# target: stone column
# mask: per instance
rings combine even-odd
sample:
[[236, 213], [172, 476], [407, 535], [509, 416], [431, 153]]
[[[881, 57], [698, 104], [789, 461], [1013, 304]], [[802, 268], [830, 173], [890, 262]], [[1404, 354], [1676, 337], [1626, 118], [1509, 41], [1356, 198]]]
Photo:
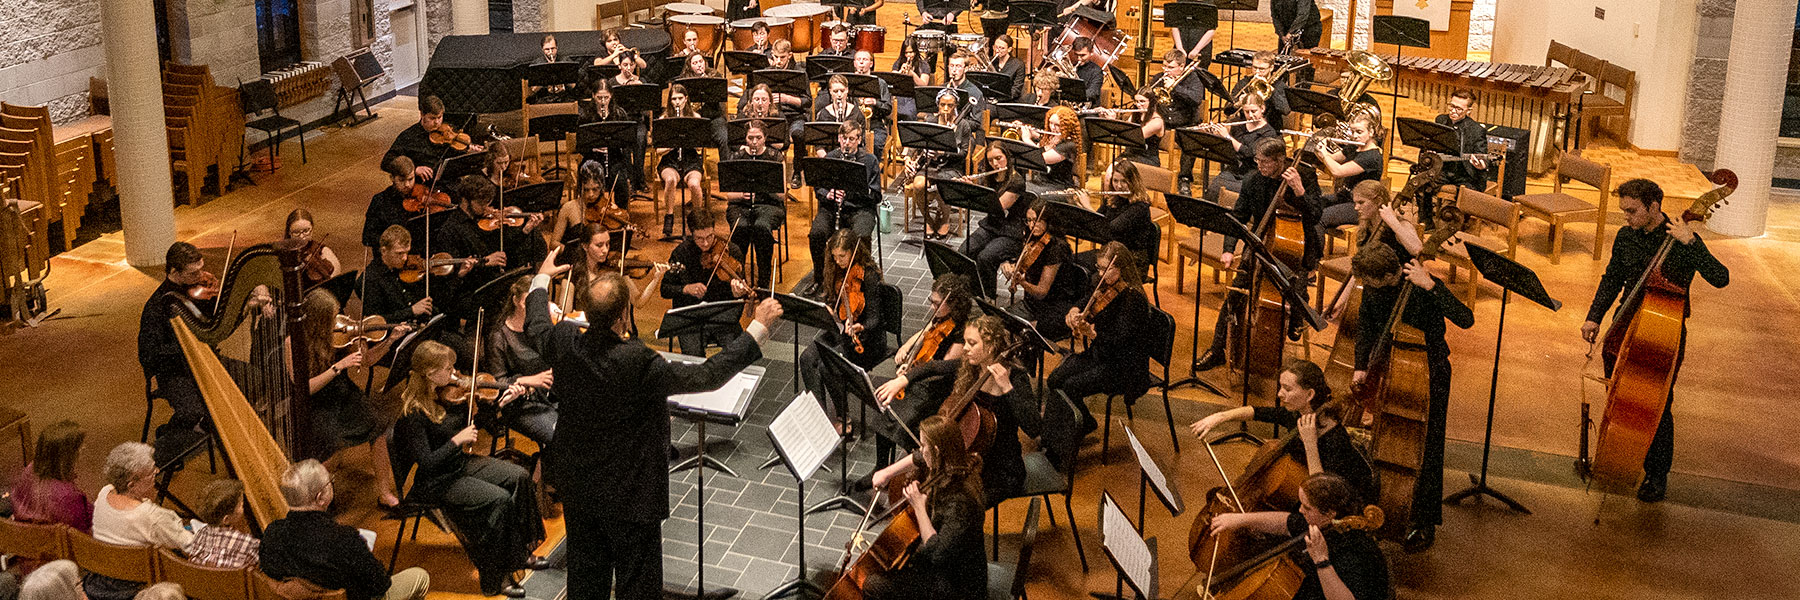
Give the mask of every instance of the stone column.
[[168, 247], [175, 241], [172, 183], [156, 38], [154, 7], [150, 0], [103, 0], [101, 17], [118, 176], [116, 181], [128, 264], [139, 268], [163, 265]]
[[451, 0], [453, 31], [454, 35], [484, 35], [489, 33], [489, 8], [486, 0]]
[[1715, 167], [1732, 169], [1742, 182], [1727, 205], [1719, 209], [1708, 223], [1708, 228], [1723, 234], [1737, 236], [1755, 236], [1764, 234], [1789, 61], [1788, 49], [1792, 41], [1796, 0], [1737, 0], [1722, 104]]

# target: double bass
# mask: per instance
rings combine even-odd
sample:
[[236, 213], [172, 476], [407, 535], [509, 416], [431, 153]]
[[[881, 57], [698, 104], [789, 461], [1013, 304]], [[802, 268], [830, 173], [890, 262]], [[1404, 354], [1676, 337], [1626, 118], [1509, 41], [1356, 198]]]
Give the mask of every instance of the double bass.
[[[1252, 378], [1260, 382], [1272, 382], [1279, 373], [1285, 341], [1288, 306], [1281, 288], [1273, 279], [1287, 275], [1267, 270], [1258, 262], [1253, 280], [1257, 282], [1251, 300], [1246, 307], [1246, 336], [1234, 336], [1228, 341], [1235, 347], [1227, 354], [1228, 360], [1244, 372], [1246, 391]], [[1298, 214], [1283, 205], [1304, 200], [1294, 197], [1285, 180], [1278, 179], [1278, 188], [1265, 209], [1253, 233], [1268, 252], [1281, 263], [1287, 273], [1304, 273], [1306, 227]], [[1310, 147], [1303, 146], [1289, 163], [1297, 166], [1313, 155]]]
[[[1591, 460], [1588, 453], [1590, 408], [1584, 395], [1577, 471], [1603, 492], [1626, 494], [1637, 486], [1643, 474], [1642, 463], [1661, 421], [1680, 361], [1688, 309], [1688, 290], [1664, 278], [1661, 268], [1676, 242], [1674, 236], [1666, 235], [1639, 278], [1628, 288], [1601, 345], [1602, 356], [1611, 370], [1605, 409], [1599, 426]], [[1681, 215], [1683, 222], [1704, 222], [1735, 190], [1739, 181], [1734, 172], [1722, 169], [1714, 172], [1708, 179], [1720, 186], [1699, 196]]]

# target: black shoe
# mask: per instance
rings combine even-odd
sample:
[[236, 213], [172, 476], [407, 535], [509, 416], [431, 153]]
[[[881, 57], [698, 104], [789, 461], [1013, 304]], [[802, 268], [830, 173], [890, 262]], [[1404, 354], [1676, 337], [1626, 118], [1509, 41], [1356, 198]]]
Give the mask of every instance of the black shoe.
[[551, 563], [548, 557], [534, 555], [526, 561], [526, 568], [536, 571], [551, 568]]
[[1090, 415], [1083, 415], [1083, 421], [1079, 430], [1079, 436], [1083, 437], [1095, 431], [1099, 428], [1099, 423]]
[[1224, 353], [1220, 350], [1210, 349], [1194, 362], [1193, 367], [1194, 372], [1206, 372], [1224, 365], [1226, 361]]
[[1178, 186], [1177, 193], [1184, 196], [1191, 196], [1191, 189], [1192, 179], [1183, 178], [1178, 181]]
[[817, 279], [809, 280], [809, 283], [800, 290], [799, 295], [808, 298], [815, 298], [821, 293], [821, 286]]
[[508, 583], [499, 591], [499, 595], [509, 598], [524, 598], [527, 594], [525, 589], [517, 583]]
[[1662, 501], [1666, 496], [1666, 480], [1654, 478], [1646, 478], [1641, 484], [1637, 492], [1637, 496], [1640, 501], [1648, 503], [1653, 503]]
[[1435, 540], [1435, 526], [1416, 526], [1409, 530], [1403, 540], [1402, 547], [1405, 552], [1411, 554], [1421, 552], [1431, 547]]
[[849, 491], [852, 493], [859, 493], [871, 490], [873, 485], [872, 480], [872, 472], [849, 482]]
[[674, 220], [672, 214], [663, 215], [662, 232], [663, 237], [669, 237], [673, 235], [673, 230]]
[[1297, 342], [1302, 341], [1304, 329], [1308, 323], [1302, 319], [1289, 318], [1287, 336], [1290, 341]]
[[503, 596], [511, 598], [523, 598], [526, 594], [525, 590], [517, 583], [512, 574], [508, 573], [504, 577], [490, 578], [485, 576], [481, 577], [481, 591], [484, 596]]

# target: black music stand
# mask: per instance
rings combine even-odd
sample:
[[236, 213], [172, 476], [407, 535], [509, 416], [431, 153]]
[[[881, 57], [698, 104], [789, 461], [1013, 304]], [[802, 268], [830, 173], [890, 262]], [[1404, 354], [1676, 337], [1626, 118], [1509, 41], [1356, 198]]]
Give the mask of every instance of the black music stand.
[[[711, 126], [711, 120], [700, 117], [666, 117], [653, 120], [650, 135], [652, 147], [660, 149], [673, 149], [684, 148], [700, 150], [717, 147], [717, 141]], [[672, 241], [685, 237], [687, 226], [685, 217], [689, 211], [689, 201], [687, 187], [682, 185], [682, 206], [684, 218], [676, 220], [682, 222], [679, 235], [664, 236], [661, 241]]]
[[[964, 210], [964, 230], [968, 231], [975, 211], [988, 215], [1003, 216], [1006, 210], [998, 202], [999, 195], [997, 190], [958, 179], [927, 177], [928, 184], [937, 190], [940, 196], [947, 204]], [[990, 297], [995, 294], [995, 290], [986, 290]], [[1025, 198], [1019, 198], [1014, 202], [1025, 202]]]
[[565, 180], [551, 180], [517, 187], [505, 192], [506, 197], [509, 205], [518, 207], [525, 212], [544, 212], [558, 209], [563, 195]]
[[777, 160], [742, 159], [720, 161], [717, 165], [719, 181], [718, 187], [720, 192], [735, 192], [776, 195], [783, 193], [783, 164]]
[[775, 417], [767, 432], [778, 455], [762, 468], [767, 468], [778, 462], [784, 464], [795, 479], [798, 552], [796, 577], [782, 584], [765, 596], [763, 600], [770, 600], [810, 592], [817, 596], [824, 596], [826, 591], [806, 578], [805, 541], [805, 483], [816, 470], [824, 467], [821, 455], [835, 451], [842, 440], [834, 435], [829, 422], [814, 399], [804, 395], [798, 395]]
[[723, 52], [724, 63], [728, 71], [735, 74], [746, 75], [769, 67], [769, 61], [767, 55], [759, 52], [741, 51], [732, 50]]
[[[958, 274], [967, 277], [972, 281], [979, 281], [979, 267], [974, 259], [963, 254], [951, 246], [935, 240], [930, 240], [923, 243], [923, 253], [927, 261], [933, 280], [946, 274]], [[992, 293], [985, 293], [981, 297], [992, 297]]]
[[902, 121], [898, 123], [897, 131], [901, 147], [948, 154], [962, 151], [957, 142], [954, 127], [924, 121]]
[[1397, 117], [1394, 122], [1402, 144], [1417, 148], [1423, 152], [1433, 152], [1449, 157], [1459, 157], [1461, 153], [1459, 136], [1453, 128], [1436, 122], [1406, 117]]
[[733, 148], [745, 145], [745, 139], [750, 121], [761, 121], [766, 139], [764, 143], [772, 148], [782, 148], [788, 144], [790, 131], [785, 121], [778, 118], [757, 119], [749, 118], [727, 120], [726, 124], [728, 145]]
[[727, 79], [719, 77], [685, 77], [674, 81], [685, 87], [688, 93], [688, 98], [691, 103], [697, 103], [722, 106], [728, 98], [727, 89]]
[[[1160, 466], [1128, 425], [1122, 427], [1140, 468], [1136, 525], [1140, 536], [1147, 521], [1146, 509], [1148, 490], [1154, 489], [1157, 498], [1169, 512], [1172, 518], [1180, 516], [1185, 510], [1185, 505], [1176, 482], [1167, 476], [1167, 471]], [[1097, 598], [1112, 598], [1123, 599], [1123, 586], [1126, 578], [1121, 573], [1116, 582], [1114, 595], [1109, 597], [1098, 594], [1092, 594]]]
[[1050, 169], [1043, 156], [1043, 148], [1026, 142], [1000, 137], [988, 139], [990, 145], [998, 145], [1018, 169], [1047, 173]]
[[1221, 171], [1227, 171], [1238, 162], [1237, 150], [1231, 140], [1199, 129], [1187, 128], [1178, 128], [1176, 132], [1176, 143], [1182, 154], [1196, 157], [1202, 161], [1202, 182], [1210, 182], [1211, 178], [1210, 166], [1215, 162], [1221, 164]]
[[[558, 61], [554, 62], [527, 65], [519, 68], [521, 75], [532, 87], [573, 86], [579, 82], [582, 64], [576, 62]], [[549, 93], [546, 88], [547, 97], [540, 100], [553, 102], [570, 101], [568, 92]]]
[[1179, 1], [1161, 5], [1164, 11], [1163, 20], [1164, 26], [1171, 29], [1187, 27], [1209, 30], [1216, 29], [1218, 22], [1218, 7], [1208, 2]]
[[[1129, 100], [1131, 96], [1135, 95], [1138, 86], [1125, 71], [1113, 64], [1106, 64], [1105, 69], [1106, 74], [1110, 76], [1120, 91], [1122, 97]], [[1138, 62], [1140, 70], [1145, 72], [1140, 74], [1140, 79], [1147, 78], [1147, 71], [1149, 60]]]
[[[1205, 228], [1211, 215], [1222, 213], [1229, 217], [1229, 210], [1219, 205], [1202, 200], [1177, 194], [1165, 194], [1164, 196], [1170, 215], [1177, 223], [1200, 230], [1201, 240], [1195, 247], [1204, 247], [1203, 238], [1208, 233], [1212, 233]], [[1190, 370], [1190, 377], [1169, 384], [1172, 389], [1186, 385], [1193, 385], [1207, 390], [1221, 397], [1229, 397], [1224, 391], [1197, 376], [1197, 371]], [[1193, 324], [1191, 328], [1190, 355], [1198, 361], [1198, 326], [1200, 322], [1200, 312], [1197, 283], [1197, 294], [1193, 309]], [[1180, 130], [1183, 135], [1191, 132], [1188, 130]], [[1198, 271], [1195, 276], [1198, 281]]]
[[993, 103], [991, 107], [991, 122], [996, 123], [1001, 123], [1017, 121], [1026, 125], [1043, 128], [1049, 107], [1041, 105], [1016, 103]]
[[783, 69], [767, 68], [751, 72], [746, 83], [746, 89], [753, 88], [759, 84], [767, 84], [773, 93], [795, 96], [810, 97], [805, 72]]
[[888, 71], [878, 71], [874, 75], [887, 83], [891, 96], [901, 98], [914, 97], [916, 83], [912, 76], [904, 73]]
[[661, 105], [662, 87], [654, 84], [643, 83], [618, 85], [611, 88], [615, 101], [621, 109], [631, 114], [637, 114], [655, 112]]
[[814, 55], [808, 57], [805, 61], [807, 79], [811, 81], [822, 81], [828, 79], [831, 75], [839, 73], [854, 73], [854, 67], [853, 58], [831, 55]]
[[[591, 152], [597, 150], [619, 150], [621, 154], [628, 154], [638, 148], [637, 144], [643, 135], [643, 125], [635, 120], [593, 122], [577, 126], [576, 133], [577, 152], [589, 152], [591, 157], [598, 157], [603, 168], [603, 181], [610, 181], [611, 174], [618, 169], [628, 169], [633, 168], [628, 158], [623, 165], [614, 165], [611, 160], [612, 152]], [[616, 191], [610, 186], [603, 186], [605, 193], [612, 194]], [[616, 204], [620, 199], [614, 198], [610, 200]]]
[[1345, 116], [1343, 102], [1334, 95], [1299, 87], [1288, 87], [1285, 92], [1291, 112], [1300, 113], [1316, 116], [1328, 114], [1341, 119]]
[[[1396, 54], [1394, 59], [1396, 63], [1402, 58], [1405, 47], [1430, 48], [1430, 22], [1424, 19], [1388, 14], [1390, 15], [1373, 15], [1372, 20], [1372, 39], [1374, 43], [1395, 45]], [[1399, 94], [1394, 94], [1390, 115], [1398, 115], [1398, 102]], [[1387, 147], [1392, 148], [1392, 144], [1394, 132], [1390, 129]]]
[[620, 69], [617, 64], [591, 64], [583, 67], [584, 79], [591, 82], [595, 80], [611, 78], [616, 76], [620, 73]]
[[[447, 321], [445, 314], [440, 313], [433, 316], [425, 323], [395, 344], [384, 360], [376, 362], [390, 366], [387, 377], [377, 394], [384, 394], [407, 378], [410, 371], [406, 366], [411, 364], [411, 356], [419, 342], [434, 339], [442, 333]], [[398, 364], [401, 368], [394, 368]]]
[[1526, 514], [1533, 513], [1524, 505], [1488, 485], [1487, 479], [1492, 440], [1492, 430], [1497, 394], [1497, 385], [1506, 313], [1511, 294], [1516, 290], [1526, 298], [1553, 311], [1559, 310], [1563, 303], [1549, 296], [1534, 271], [1499, 254], [1478, 245], [1465, 242], [1464, 246], [1476, 271], [1503, 289], [1502, 305], [1497, 326], [1494, 361], [1490, 384], [1487, 418], [1484, 436], [1482, 464], [1479, 477], [1470, 473], [1471, 486], [1451, 494], [1443, 499], [1444, 504], [1455, 504], [1468, 497], [1488, 496], [1500, 501], [1513, 510]]
[[1060, 101], [1078, 105], [1086, 102], [1087, 84], [1084, 80], [1074, 77], [1062, 77], [1058, 76], [1058, 85], [1057, 96]]
[[[951, 90], [957, 95], [957, 106], [959, 111], [967, 107], [970, 101], [970, 97], [967, 91], [958, 87], [935, 86], [915, 86], [912, 96], [919, 113], [935, 112], [937, 94], [944, 90]], [[926, 110], [929, 106], [933, 110]]]
[[1103, 245], [1111, 240], [1110, 232], [1110, 222], [1105, 216], [1069, 202], [1052, 201], [1047, 203], [1043, 218], [1050, 229], [1059, 233], [1099, 245]]
[[966, 80], [975, 84], [988, 99], [1011, 97], [1013, 82], [1011, 77], [996, 72], [980, 71], [966, 71], [965, 76]]
[[851, 72], [843, 74], [847, 81], [849, 97], [858, 99], [865, 98], [879, 98], [882, 84], [880, 78], [874, 75], [866, 75]]
[[[654, 338], [669, 340], [688, 335], [699, 335], [736, 332], [742, 330], [739, 320], [744, 311], [744, 300], [709, 301], [691, 305], [673, 308], [665, 312], [661, 323], [654, 334]], [[698, 459], [719, 471], [738, 476], [730, 468], [710, 458]], [[670, 472], [691, 468], [695, 465], [683, 463]]]
[[[863, 164], [859, 162], [845, 159], [807, 156], [799, 159], [797, 167], [801, 172], [805, 183], [816, 190], [843, 190], [847, 196], [854, 190], [866, 190], [868, 186], [868, 174]], [[841, 213], [846, 199], [837, 203], [834, 216], [834, 230], [843, 228]], [[884, 261], [880, 244], [870, 244], [877, 249], [877, 262], [881, 265]]]
[[444, 159], [434, 174], [433, 184], [436, 190], [450, 192], [449, 186], [465, 175], [481, 175], [485, 165], [485, 153], [469, 152]]
[[839, 326], [830, 308], [819, 302], [795, 295], [776, 292], [766, 288], [759, 288], [755, 291], [762, 295], [776, 299], [783, 309], [782, 320], [788, 321], [794, 325], [792, 344], [794, 360], [793, 365], [793, 382], [796, 394], [800, 392], [799, 387], [801, 381], [798, 362], [800, 340], [799, 327], [803, 325], [821, 330], [836, 330]]
[[1060, 355], [1066, 354], [1065, 350], [1046, 337], [1028, 320], [1001, 307], [988, 299], [978, 297], [973, 299], [983, 313], [999, 318], [1012, 334], [1027, 344], [1019, 350], [1022, 352], [1035, 349], [1037, 353], [1027, 366], [1034, 371], [1039, 388], [1043, 388], [1044, 380], [1042, 353], [1048, 352]]
[[839, 146], [836, 137], [841, 125], [839, 121], [809, 121], [804, 123], [800, 137], [796, 142], [810, 148], [835, 148]]
[[1144, 146], [1145, 142], [1143, 138], [1141, 126], [1126, 121], [1096, 117], [1087, 117], [1082, 120], [1087, 138], [1092, 144], [1101, 144], [1112, 145], [1130, 148], [1140, 148]]
[[[866, 406], [871, 405], [891, 416], [891, 410], [882, 408], [876, 399], [872, 382], [865, 370], [852, 363], [837, 350], [823, 346], [819, 346], [823, 377], [843, 384], [844, 392], [857, 399]], [[852, 480], [849, 473], [847, 455], [851, 452], [850, 441], [851, 430], [847, 428], [840, 435], [840, 486], [838, 494], [805, 509], [804, 515], [839, 509], [847, 509], [859, 513], [869, 513], [868, 507], [853, 497], [850, 487]], [[842, 421], [848, 424], [849, 414], [840, 415]], [[901, 428], [906, 429], [905, 424], [901, 422]]]
[[[1260, 0], [1214, 0], [1216, 10], [1223, 10], [1232, 11], [1231, 20], [1231, 26], [1228, 33], [1227, 49], [1236, 49], [1235, 40], [1236, 11], [1244, 10], [1255, 11], [1260, 10]], [[1167, 6], [1165, 4], [1165, 22], [1167, 19]]]

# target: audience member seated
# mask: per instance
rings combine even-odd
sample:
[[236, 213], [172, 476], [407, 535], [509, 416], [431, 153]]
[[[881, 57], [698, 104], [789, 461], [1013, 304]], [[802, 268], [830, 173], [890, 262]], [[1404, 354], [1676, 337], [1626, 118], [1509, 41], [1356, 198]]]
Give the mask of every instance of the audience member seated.
[[206, 524], [197, 530], [192, 540], [183, 550], [190, 561], [211, 567], [236, 568], [257, 563], [260, 541], [244, 531], [247, 524], [244, 513], [244, 487], [240, 481], [227, 479], [214, 481], [205, 488], [198, 510], [198, 516]]
[[147, 587], [136, 595], [132, 600], [188, 600], [181, 585], [171, 582], [161, 582]]
[[328, 472], [319, 461], [309, 459], [292, 465], [281, 477], [280, 489], [290, 511], [285, 518], [272, 522], [265, 528], [259, 558], [262, 569], [268, 576], [286, 583], [295, 578], [303, 580], [300, 585], [309, 584], [331, 590], [344, 589], [348, 600], [423, 600], [428, 592], [429, 576], [422, 568], [411, 567], [389, 577], [385, 568], [375, 557], [364, 539], [355, 528], [337, 523], [326, 511], [334, 497]]
[[[11, 490], [12, 518], [18, 521], [32, 523], [60, 523], [85, 533], [92, 533], [93, 505], [76, 484], [74, 467], [85, 439], [85, 432], [74, 422], [65, 420], [53, 424], [41, 433], [37, 442], [34, 462], [26, 466], [17, 477]], [[21, 575], [28, 575], [39, 565], [36, 561], [18, 561]]]
[[[92, 534], [97, 541], [126, 546], [151, 546], [176, 549], [185, 548], [192, 540], [193, 534], [184, 528], [181, 518], [174, 512], [153, 502], [155, 465], [152, 446], [134, 442], [125, 442], [116, 447], [108, 454], [103, 471], [108, 482], [98, 493], [94, 507]], [[94, 575], [85, 580], [84, 587], [88, 597], [94, 600], [131, 599], [144, 584], [140, 582], [130, 582]]]
[[58, 560], [46, 564], [24, 578], [18, 592], [18, 600], [84, 600], [79, 569], [74, 562], [67, 560]]

